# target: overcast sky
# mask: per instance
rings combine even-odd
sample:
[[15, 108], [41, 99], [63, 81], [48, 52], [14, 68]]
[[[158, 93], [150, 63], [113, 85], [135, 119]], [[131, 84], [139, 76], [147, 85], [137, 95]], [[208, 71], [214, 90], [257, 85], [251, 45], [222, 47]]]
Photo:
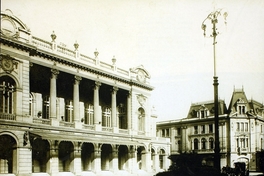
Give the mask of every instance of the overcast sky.
[[[186, 117], [191, 103], [213, 100], [213, 39], [209, 37], [204, 38], [201, 25], [208, 14], [217, 9], [228, 12], [227, 25], [224, 25], [221, 15], [217, 26], [219, 33], [217, 37], [216, 54], [217, 67], [216, 71], [219, 78], [219, 98], [225, 100], [228, 107], [234, 87], [239, 89], [243, 86], [248, 99], [252, 99], [264, 103], [264, 0], [223, 0], [219, 1], [205, 0], [87, 0], [1, 0], [1, 11], [9, 9], [30, 28], [32, 35], [51, 42], [50, 36], [53, 30], [57, 36], [56, 42], [66, 44], [69, 49], [74, 49], [73, 45], [76, 40], [79, 44], [79, 51], [83, 54], [94, 57], [93, 53], [97, 47], [101, 61], [110, 63], [113, 56], [117, 59], [117, 66], [127, 69], [141, 65], [148, 70], [151, 76], [150, 82], [155, 88], [152, 94], [152, 104], [157, 109], [158, 121], [177, 119]], [[211, 34], [211, 25], [206, 30]]]

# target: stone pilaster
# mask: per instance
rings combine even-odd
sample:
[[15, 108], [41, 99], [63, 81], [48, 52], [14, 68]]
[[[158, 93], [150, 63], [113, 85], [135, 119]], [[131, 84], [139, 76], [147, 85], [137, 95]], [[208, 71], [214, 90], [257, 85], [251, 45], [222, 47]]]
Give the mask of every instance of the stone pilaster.
[[131, 112], [132, 114], [131, 110], [132, 112], [132, 107], [131, 103], [132, 105], [131, 100], [131, 92], [129, 91], [127, 95], [127, 124], [128, 122], [127, 126], [128, 124], [128, 129], [131, 135], [132, 125], [132, 117]]
[[115, 145], [113, 148], [112, 154], [111, 169], [113, 173], [116, 173], [118, 170], [118, 149], [119, 145]]
[[95, 150], [94, 148], [93, 158], [94, 158], [92, 162], [92, 169], [93, 169], [92, 171], [97, 174], [99, 174], [101, 171], [101, 144], [95, 144]]
[[52, 176], [58, 175], [59, 171], [59, 166], [58, 151], [59, 153], [58, 148], [58, 141], [53, 141], [55, 140], [51, 141], [51, 144], [49, 156], [50, 156], [48, 161], [47, 164], [47, 173], [48, 173]]
[[128, 162], [127, 162], [129, 170], [128, 171], [132, 174], [136, 174], [137, 170], [138, 170], [137, 163], [137, 157], [136, 159], [137, 153], [136, 146], [130, 146], [128, 155]]
[[159, 162], [159, 155], [156, 151], [154, 154], [153, 152], [153, 169], [156, 173], [160, 171]]
[[77, 176], [81, 175], [82, 170], [81, 169], [82, 165], [81, 167], [81, 143], [79, 142], [75, 142], [74, 147], [73, 156], [72, 167], [73, 165], [71, 172], [73, 172], [75, 176]]
[[[17, 166], [15, 169], [17, 173], [18, 176], [25, 176], [32, 172], [32, 151], [29, 140], [29, 133], [26, 131], [25, 131], [22, 138], [24, 140], [20, 142], [20, 147], [17, 147], [15, 152], [12, 154], [17, 156]], [[14, 157], [13, 158], [14, 160]]]
[[142, 169], [148, 172], [152, 171], [151, 170], [151, 163], [150, 165], [151, 161], [151, 152], [147, 151], [145, 151], [141, 153], [142, 155]]

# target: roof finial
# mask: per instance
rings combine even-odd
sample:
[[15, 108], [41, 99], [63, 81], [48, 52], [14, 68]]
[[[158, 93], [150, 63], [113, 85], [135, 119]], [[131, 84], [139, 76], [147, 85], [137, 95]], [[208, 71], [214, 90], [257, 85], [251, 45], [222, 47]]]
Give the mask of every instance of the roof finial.
[[55, 32], [53, 31], [52, 35], [51, 33], [52, 42], [55, 42], [56, 36]]
[[99, 54], [98, 50], [97, 52], [97, 47], [96, 50], [94, 52], [95, 58], [97, 58]]
[[79, 46], [79, 45], [76, 40], [74, 44], [75, 51], [77, 51]]

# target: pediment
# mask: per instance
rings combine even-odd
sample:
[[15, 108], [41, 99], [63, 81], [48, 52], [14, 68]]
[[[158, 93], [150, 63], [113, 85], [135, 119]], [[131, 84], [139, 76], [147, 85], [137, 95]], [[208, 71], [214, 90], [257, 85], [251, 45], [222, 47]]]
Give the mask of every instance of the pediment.
[[21, 20], [14, 16], [11, 10], [8, 9], [2, 12], [1, 13], [1, 34], [6, 36], [9, 37], [16, 37], [16, 36], [19, 31], [23, 31], [28, 33], [31, 31], [28, 28]]

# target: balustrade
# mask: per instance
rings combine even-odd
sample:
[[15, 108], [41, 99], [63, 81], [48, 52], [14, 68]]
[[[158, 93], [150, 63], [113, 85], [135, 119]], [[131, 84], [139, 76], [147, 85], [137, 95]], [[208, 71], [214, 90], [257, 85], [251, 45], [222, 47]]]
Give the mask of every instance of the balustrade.
[[16, 115], [15, 114], [1, 113], [0, 114], [0, 119], [5, 120], [14, 120], [12, 121], [16, 120]]

